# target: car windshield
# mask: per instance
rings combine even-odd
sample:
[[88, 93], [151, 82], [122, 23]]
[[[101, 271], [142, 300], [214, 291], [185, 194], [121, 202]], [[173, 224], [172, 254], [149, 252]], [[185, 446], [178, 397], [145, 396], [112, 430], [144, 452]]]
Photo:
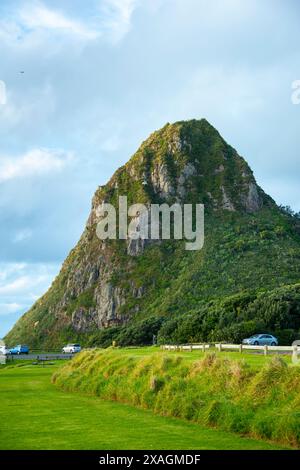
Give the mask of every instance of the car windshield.
[[253, 335], [249, 338], [256, 338], [260, 336], [257, 334], [255, 335]]

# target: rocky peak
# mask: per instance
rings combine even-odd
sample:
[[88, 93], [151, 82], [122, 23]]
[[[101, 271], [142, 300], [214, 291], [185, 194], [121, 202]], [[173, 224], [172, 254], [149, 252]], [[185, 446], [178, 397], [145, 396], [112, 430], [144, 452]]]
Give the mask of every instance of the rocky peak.
[[93, 200], [91, 214], [88, 221], [89, 227], [97, 222], [97, 207], [104, 201], [116, 201], [118, 195], [127, 195], [130, 203], [172, 202], [189, 203], [204, 203], [207, 210], [218, 210], [252, 212], [259, 210], [266, 201], [264, 193], [257, 184], [251, 170], [245, 160], [230, 146], [225, 142], [216, 129], [204, 119], [200, 120], [182, 121], [172, 124], [167, 124], [161, 129], [153, 133], [140, 147], [127, 164], [117, 171], [106, 186], [100, 187], [97, 191]]

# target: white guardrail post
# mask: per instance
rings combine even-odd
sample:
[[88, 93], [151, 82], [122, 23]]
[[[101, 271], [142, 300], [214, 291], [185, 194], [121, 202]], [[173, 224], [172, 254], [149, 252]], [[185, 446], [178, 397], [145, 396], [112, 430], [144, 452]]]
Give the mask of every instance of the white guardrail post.
[[[293, 362], [297, 362], [300, 354], [300, 346], [267, 346], [240, 344], [215, 343], [215, 347], [219, 352], [226, 351], [236, 351], [241, 353], [249, 351], [255, 351], [263, 353], [266, 356], [272, 353], [276, 353], [291, 354], [292, 356]], [[179, 352], [187, 351], [191, 352], [194, 350], [198, 350], [204, 353], [208, 349], [214, 345], [206, 343], [199, 343], [197, 344], [168, 345], [162, 345], [161, 348], [162, 350], [173, 351], [181, 351]]]
[[297, 363], [298, 361], [298, 347], [296, 344], [294, 347], [293, 345], [292, 359], [293, 363]]

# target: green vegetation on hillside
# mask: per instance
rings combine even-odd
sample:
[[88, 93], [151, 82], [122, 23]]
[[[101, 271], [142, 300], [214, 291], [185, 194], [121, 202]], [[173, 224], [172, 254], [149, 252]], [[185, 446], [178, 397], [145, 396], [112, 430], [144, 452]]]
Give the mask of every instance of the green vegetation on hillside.
[[[93, 208], [89, 222], [77, 246], [73, 249], [63, 265], [61, 272], [49, 290], [18, 322], [6, 338], [8, 345], [24, 342], [35, 348], [60, 347], [64, 341], [79, 341], [84, 345], [108, 346], [114, 338], [122, 345], [151, 343], [153, 333], [159, 335], [160, 341], [222, 340], [239, 341], [246, 335], [266, 330], [278, 335], [281, 343], [290, 343], [299, 333], [300, 233], [300, 217], [289, 209], [280, 207], [258, 186], [248, 165], [206, 120], [192, 120], [167, 125], [150, 136], [126, 165], [119, 169], [108, 183], [97, 190], [93, 200]], [[181, 203], [205, 203], [205, 247], [197, 252], [185, 252], [185, 242], [172, 240], [161, 243], [151, 243], [137, 256], [129, 256], [126, 241], [109, 241], [103, 244], [97, 238], [95, 209], [103, 200], [117, 205], [118, 195], [127, 195], [129, 203], [172, 203], [179, 199]], [[162, 180], [168, 192], [162, 193], [157, 185]]]
[[27, 364], [20, 367], [0, 367], [0, 413], [1, 417], [0, 438], [0, 450], [88, 450], [175, 449], [217, 449], [244, 449], [281, 449], [277, 445], [238, 436], [227, 432], [204, 428], [196, 424], [173, 418], [157, 416], [148, 411], [115, 402], [107, 401], [95, 397], [63, 392], [51, 384], [51, 375], [58, 370], [58, 364], [44, 368]]
[[[281, 344], [288, 344], [299, 337], [300, 321], [299, 284], [288, 286], [289, 282], [298, 282], [300, 278], [300, 251], [298, 237], [289, 219], [276, 214], [272, 222], [270, 214], [259, 213], [251, 216], [252, 223], [244, 215], [226, 214], [206, 223], [207, 236], [206, 245], [201, 252], [192, 254], [185, 251], [181, 245], [169, 241], [160, 246], [149, 247], [144, 254], [131, 260], [131, 268], [126, 271], [127, 256], [114, 252], [114, 265], [120, 267], [115, 272], [113, 282], [123, 288], [131, 281], [138, 287], [143, 286], [147, 294], [140, 298], [130, 298], [122, 307], [123, 314], [138, 308], [138, 312], [132, 315], [130, 325], [90, 331], [86, 333], [76, 332], [69, 326], [59, 323], [52, 313], [51, 307], [55, 305], [60, 278], [55, 281], [54, 286], [16, 326], [6, 339], [10, 345], [21, 340], [35, 347], [60, 347], [64, 341], [80, 341], [86, 345], [110, 346], [112, 340], [117, 340], [121, 346], [147, 344], [151, 343], [153, 334], [158, 335], [161, 342], [217, 341], [239, 341], [246, 336], [263, 330], [278, 335]], [[83, 308], [93, 302], [90, 289], [80, 297], [72, 301], [66, 313], [70, 312], [75, 303]], [[275, 234], [280, 220], [284, 230], [285, 236]], [[35, 328], [31, 327], [36, 321], [40, 322]], [[268, 230], [269, 236], [260, 235]], [[166, 325], [159, 333], [162, 324]]]
[[300, 403], [299, 398], [300, 376], [300, 368], [289, 366], [280, 357], [274, 357], [259, 369], [249, 367], [246, 362], [226, 359], [214, 354], [207, 354], [202, 359], [192, 362], [184, 360], [183, 356], [159, 353], [143, 357], [132, 354], [122, 354], [122, 351], [107, 351], [87, 351], [82, 353], [52, 376], [54, 383], [65, 391], [77, 391], [98, 396], [104, 399], [119, 401], [154, 411], [162, 415], [182, 418], [208, 426], [215, 426], [223, 430], [276, 441], [300, 447]]

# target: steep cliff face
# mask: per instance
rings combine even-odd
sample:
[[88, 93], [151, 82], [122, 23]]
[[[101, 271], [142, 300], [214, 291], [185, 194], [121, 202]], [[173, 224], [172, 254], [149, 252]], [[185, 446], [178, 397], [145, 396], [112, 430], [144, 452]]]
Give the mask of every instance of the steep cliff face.
[[[249, 166], [206, 120], [193, 120], [167, 125], [150, 136], [141, 146], [129, 162], [118, 170], [106, 185], [98, 188], [93, 198], [91, 211], [83, 235], [66, 260], [59, 275], [48, 292], [19, 321], [7, 337], [8, 342], [25, 341], [35, 345], [58, 345], [62, 340], [90, 334], [100, 329], [127, 323], [148, 315], [171, 315], [181, 309], [188, 311], [199, 302], [249, 289], [265, 288], [299, 280], [299, 238], [291, 226], [291, 221], [283, 215], [272, 200], [257, 184]], [[107, 201], [117, 207], [119, 196], [128, 196], [128, 204], [141, 203], [148, 207], [152, 203], [201, 203], [205, 204], [206, 228], [205, 248], [199, 252], [190, 253], [184, 250], [184, 244], [180, 241], [154, 242], [147, 240], [100, 241], [96, 234], [97, 223], [100, 219], [99, 207]], [[296, 257], [292, 267], [287, 268], [286, 258], [277, 251], [288, 250]], [[277, 226], [278, 232], [276, 239], [270, 238]]]

